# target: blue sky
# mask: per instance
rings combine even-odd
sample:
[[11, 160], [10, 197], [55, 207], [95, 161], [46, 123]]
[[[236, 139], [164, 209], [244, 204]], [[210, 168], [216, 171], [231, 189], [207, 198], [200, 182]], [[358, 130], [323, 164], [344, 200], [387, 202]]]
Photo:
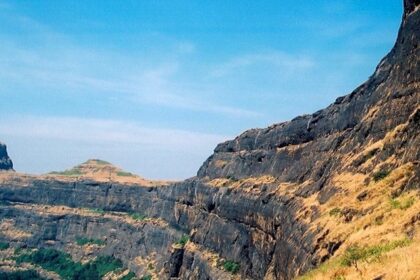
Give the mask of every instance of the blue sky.
[[219, 0], [197, 1], [105, 1], [0, 1], [0, 141], [5, 142], [18, 172], [40, 173], [68, 168], [89, 158], [102, 158], [146, 177], [178, 179], [194, 176], [200, 165], [212, 152], [217, 143], [231, 138], [249, 128], [263, 127], [323, 108], [340, 96], [348, 93], [368, 78], [381, 58], [389, 51], [395, 40], [402, 13], [402, 1], [398, 0], [234, 1]]

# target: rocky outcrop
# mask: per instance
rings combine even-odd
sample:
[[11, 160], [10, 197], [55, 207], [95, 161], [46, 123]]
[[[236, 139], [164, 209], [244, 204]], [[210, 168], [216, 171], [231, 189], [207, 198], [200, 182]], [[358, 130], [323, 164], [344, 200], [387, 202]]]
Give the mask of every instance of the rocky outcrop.
[[6, 145], [0, 143], [0, 170], [12, 170], [13, 168], [13, 164], [7, 153]]
[[[403, 20], [395, 46], [381, 62], [369, 80], [348, 95], [340, 98], [323, 110], [263, 129], [254, 129], [247, 131], [233, 140], [220, 144], [199, 170], [196, 177], [182, 182], [163, 185], [131, 185], [82, 179], [66, 180], [58, 178], [12, 177], [3, 181], [0, 190], [0, 201], [38, 205], [63, 205], [73, 208], [99, 208], [105, 211], [141, 214], [166, 222], [168, 229], [133, 228], [98, 218], [73, 217], [77, 225], [89, 223], [103, 233], [116, 230], [115, 247], [109, 247], [108, 254], [117, 253], [131, 268], [134, 251], [143, 256], [150, 254], [150, 250], [143, 250], [142, 243], [152, 243], [151, 247], [159, 256], [156, 266], [162, 270], [161, 279], [172, 277], [183, 279], [226, 279], [238, 277], [242, 279], [290, 279], [324, 262], [334, 255], [346, 241], [345, 231], [333, 236], [325, 221], [324, 205], [342, 193], [346, 196], [354, 195], [353, 203], [367, 202], [373, 190], [368, 183], [392, 174], [392, 195], [419, 188], [420, 136], [420, 64], [419, 59], [420, 13], [418, 0], [406, 0]], [[342, 227], [369, 213], [374, 213], [376, 205], [366, 209], [346, 206], [342, 209], [333, 209], [341, 215]], [[87, 233], [85, 228], [71, 224], [67, 219], [71, 215], [66, 215], [62, 222], [66, 226], [56, 231], [62, 233], [58, 239], [64, 242], [67, 235], [72, 236], [79, 232]], [[19, 216], [15, 221], [27, 225], [37, 214], [25, 214], [8, 208], [0, 215]], [[223, 262], [227, 260], [240, 264], [239, 275], [235, 276], [223, 271]], [[168, 246], [184, 234], [190, 237], [189, 245], [180, 248]], [[39, 225], [51, 224], [50, 220], [39, 217]], [[362, 225], [364, 230], [371, 226], [370, 222]], [[33, 233], [46, 231], [37, 228]]]
[[420, 1], [418, 0], [404, 0], [404, 17], [407, 17], [408, 15], [416, 10], [420, 4]]

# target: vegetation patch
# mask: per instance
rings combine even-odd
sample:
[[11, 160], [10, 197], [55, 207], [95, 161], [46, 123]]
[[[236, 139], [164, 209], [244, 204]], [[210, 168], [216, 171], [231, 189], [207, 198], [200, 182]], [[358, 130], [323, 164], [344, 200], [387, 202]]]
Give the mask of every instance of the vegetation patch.
[[81, 279], [91, 279], [93, 280], [100, 279], [109, 272], [122, 268], [122, 263], [121, 261], [110, 256], [102, 256], [98, 257], [93, 261], [83, 264], [79, 262], [74, 262], [71, 258], [69, 254], [53, 249], [46, 249], [42, 248], [29, 254], [22, 255], [16, 258], [16, 262], [18, 265], [22, 263], [30, 263], [38, 265], [47, 270], [55, 272], [60, 275], [64, 279], [72, 280]]
[[33, 280], [45, 280], [45, 278], [41, 277], [37, 271], [33, 270], [23, 270], [19, 271], [15, 271], [9, 272], [0, 271], [0, 279], [7, 280]]
[[130, 271], [129, 273], [124, 276], [119, 279], [121, 280], [131, 280], [136, 277], [135, 273]]
[[184, 235], [174, 244], [177, 246], [182, 248], [188, 243], [189, 239], [190, 239], [188, 235]]
[[390, 173], [390, 171], [388, 170], [382, 170], [375, 172], [372, 176], [374, 181], [377, 182], [387, 177]]
[[[312, 270], [297, 278], [299, 280], [309, 280], [313, 278], [320, 273], [324, 274], [330, 271], [336, 270], [342, 266], [348, 267], [349, 266], [354, 266], [358, 271], [358, 263], [363, 262], [379, 261], [382, 255], [395, 249], [404, 247], [409, 246], [413, 241], [405, 237], [404, 239], [394, 241], [372, 246], [367, 246], [363, 247], [359, 246], [352, 246], [348, 248], [345, 252], [343, 256], [337, 258], [331, 259], [321, 264], [316, 268]], [[344, 275], [339, 275], [331, 279], [345, 279]]]
[[148, 217], [139, 213], [130, 213], [129, 216], [133, 219], [137, 221], [143, 221]]
[[[95, 160], [91, 160], [94, 161], [96, 164], [101, 165], [110, 165], [110, 163], [106, 161], [98, 159], [93, 159]], [[89, 162], [88, 160], [87, 164]]]
[[63, 171], [55, 171], [48, 173], [54, 175], [71, 176], [79, 176], [83, 175], [81, 171], [79, 169], [75, 168], [71, 169]]
[[341, 209], [336, 207], [337, 208], [334, 208], [329, 211], [329, 215], [332, 216], [341, 216], [342, 214], [342, 213]]
[[98, 208], [89, 208], [88, 210], [92, 212], [97, 214], [104, 215], [106, 211], [104, 209]]
[[79, 246], [83, 246], [87, 244], [94, 244], [100, 246], [105, 245], [105, 241], [104, 241], [100, 239], [94, 239], [83, 237], [78, 237], [76, 238], [76, 242]]
[[405, 210], [411, 207], [415, 202], [415, 198], [413, 197], [409, 197], [405, 199], [390, 198], [389, 202], [390, 202], [391, 207], [394, 209], [398, 209]]
[[150, 275], [146, 275], [142, 277], [141, 276], [140, 280], [152, 280], [152, 276]]
[[8, 249], [10, 247], [9, 243], [4, 242], [0, 242], [0, 251]]
[[118, 171], [117, 174], [117, 176], [126, 177], [135, 177], [135, 175], [129, 172], [122, 171]]
[[233, 274], [237, 274], [235, 273], [239, 272], [240, 266], [241, 265], [237, 263], [232, 261], [226, 260], [228, 261], [224, 261], [223, 266], [224, 269], [229, 272]]
[[383, 254], [393, 250], [397, 248], [404, 247], [408, 246], [412, 241], [407, 238], [390, 242], [373, 246], [366, 247], [352, 246], [347, 249], [343, 257], [340, 262], [342, 266], [353, 266], [357, 267], [358, 262], [363, 261], [374, 261], [379, 259]]
[[14, 249], [14, 255], [20, 255], [23, 251], [24, 253], [24, 249], [20, 247], [18, 247]]

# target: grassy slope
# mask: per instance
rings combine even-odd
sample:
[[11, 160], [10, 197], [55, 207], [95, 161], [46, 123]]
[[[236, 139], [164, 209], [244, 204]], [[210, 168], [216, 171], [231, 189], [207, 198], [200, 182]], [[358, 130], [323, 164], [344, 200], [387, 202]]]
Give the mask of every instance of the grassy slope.
[[[373, 164], [372, 159], [376, 156], [369, 152], [373, 149], [382, 149], [384, 142], [393, 140], [388, 137], [367, 147], [361, 154], [352, 155], [345, 161], [349, 164], [364, 154], [368, 155], [359, 172], [337, 174], [333, 179], [335, 186], [339, 186], [339, 192], [335, 195], [324, 205], [320, 205], [315, 195], [304, 200], [305, 207], [301, 211], [299, 219], [305, 220], [312, 225], [313, 229], [320, 227], [324, 229], [323, 233], [328, 232], [325, 242], [343, 241], [343, 243], [330, 259], [312, 271], [306, 273], [297, 279], [332, 279], [336, 280], [365, 279], [373, 279], [380, 276], [384, 279], [420, 279], [420, 233], [420, 193], [418, 188], [402, 191], [418, 166], [413, 163], [407, 163], [395, 169], [382, 172], [383, 168], [399, 160], [391, 156], [386, 161], [374, 166], [374, 172], [367, 174], [361, 172], [363, 168]], [[317, 206], [320, 210], [321, 216], [313, 222], [309, 220], [307, 213], [311, 206]], [[357, 198], [362, 192], [367, 194], [363, 199]], [[350, 209], [353, 214], [348, 214]]]

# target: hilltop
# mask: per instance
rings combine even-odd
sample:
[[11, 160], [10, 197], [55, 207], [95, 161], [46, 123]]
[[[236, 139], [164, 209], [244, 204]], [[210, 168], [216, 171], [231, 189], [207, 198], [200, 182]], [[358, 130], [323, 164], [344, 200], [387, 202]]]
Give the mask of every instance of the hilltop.
[[144, 186], [164, 185], [168, 183], [164, 181], [159, 181], [149, 180], [132, 173], [123, 170], [106, 161], [98, 159], [89, 159], [89, 160], [70, 169], [62, 171], [54, 171], [47, 174], [42, 177], [59, 179], [63, 180], [68, 179], [70, 180], [75, 179], [88, 179], [99, 182], [112, 182], [126, 184], [138, 184]]

